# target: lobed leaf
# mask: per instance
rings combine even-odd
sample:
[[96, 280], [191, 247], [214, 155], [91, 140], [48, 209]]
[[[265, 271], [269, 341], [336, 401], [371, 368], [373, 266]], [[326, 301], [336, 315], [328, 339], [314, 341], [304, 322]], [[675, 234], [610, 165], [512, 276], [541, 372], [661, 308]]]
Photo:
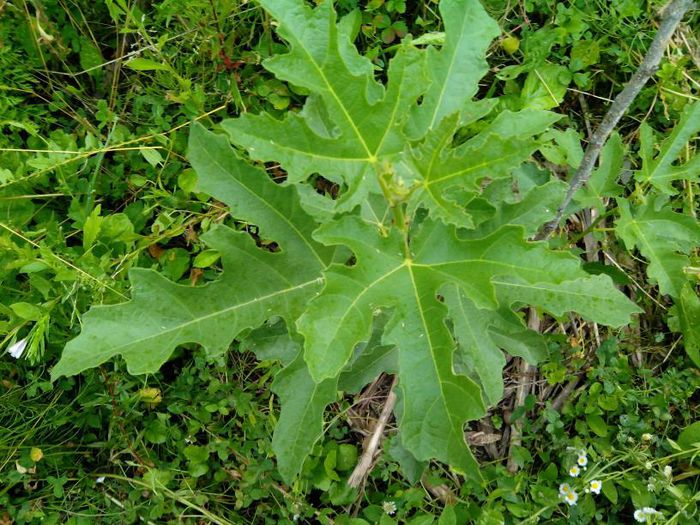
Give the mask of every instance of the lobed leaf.
[[631, 206], [627, 201], [618, 199], [618, 208], [620, 216], [615, 225], [616, 234], [630, 250], [637, 248], [649, 262], [647, 272], [650, 278], [659, 285], [659, 292], [678, 298], [687, 279], [683, 269], [691, 264], [687, 255], [700, 243], [700, 225], [693, 217], [680, 214], [665, 208], [657, 209], [653, 200], [637, 206]]
[[436, 130], [429, 133], [423, 142], [409, 150], [402, 175], [411, 180], [416, 180], [418, 185], [411, 197], [410, 208], [426, 207], [436, 217], [446, 222], [469, 228], [476, 226], [465, 204], [481, 192], [483, 183], [509, 177], [512, 171], [529, 158], [540, 144], [533, 136], [543, 132], [561, 117], [553, 113], [535, 110], [525, 110], [517, 113], [503, 112], [493, 122], [477, 135], [456, 147], [451, 146], [458, 122], [457, 115], [444, 120]]
[[623, 188], [617, 182], [623, 167], [625, 148], [621, 138], [618, 133], [613, 133], [601, 150], [599, 166], [592, 174], [585, 186], [576, 193], [575, 200], [582, 208], [597, 208], [602, 213], [605, 208], [605, 199], [621, 195]]
[[663, 193], [671, 195], [677, 193], [671, 183], [678, 180], [685, 180], [689, 182], [698, 182], [700, 175], [700, 156], [696, 155], [683, 164], [679, 165], [672, 164], [677, 160], [688, 141], [700, 131], [700, 102], [696, 102], [686, 105], [680, 121], [669, 136], [662, 142], [659, 153], [656, 157], [652, 157], [653, 143], [653, 132], [648, 125], [644, 124], [641, 133], [641, 144], [640, 153], [643, 160], [642, 169], [635, 174], [635, 178], [640, 182], [649, 183]]
[[[403, 401], [400, 424], [401, 443], [419, 460], [437, 458], [478, 477], [475, 462], [464, 440], [463, 429], [465, 422], [482, 416], [486, 409], [480, 386], [471, 378], [454, 370], [454, 342], [446, 321], [453, 317], [454, 299], [444, 303], [437, 298], [444, 286], [451, 285], [475, 308], [489, 310], [482, 317], [469, 319], [472, 329], [482, 336], [499, 315], [493, 311], [516, 302], [534, 304], [559, 315], [563, 309], [594, 317], [609, 324], [622, 324], [638, 309], [612, 286], [608, 276], [588, 276], [571, 255], [546, 249], [543, 244], [526, 242], [523, 227], [505, 226], [481, 239], [459, 240], [455, 228], [427, 219], [412, 236], [408, 253], [405, 239], [395, 229], [381, 237], [374, 226], [357, 217], [347, 216], [319, 228], [315, 238], [328, 245], [345, 245], [353, 251], [356, 260], [352, 266], [333, 264], [325, 272], [325, 286], [296, 324], [305, 339], [305, 357], [313, 380], [320, 382], [336, 377], [348, 362], [356, 345], [369, 338], [374, 313], [388, 307], [394, 311], [385, 331], [384, 342], [398, 347], [399, 381]], [[487, 348], [481, 345], [474, 367], [492, 366], [492, 372], [483, 372], [482, 379], [489, 400], [497, 399], [501, 385], [492, 376], [503, 367], [494, 343]], [[513, 338], [512, 320], [506, 317], [499, 324], [511, 326], [504, 334]], [[524, 354], [531, 358], [541, 354], [541, 348]]]
[[168, 358], [176, 346], [188, 343], [201, 344], [211, 356], [224, 352], [236, 336], [245, 330], [256, 327], [272, 316], [279, 316], [293, 324], [322, 283], [321, 272], [332, 256], [332, 251], [313, 240], [310, 235], [317, 223], [301, 209], [294, 188], [276, 185], [265, 173], [236, 158], [226, 139], [206, 131], [200, 126], [194, 126], [190, 139], [190, 160], [198, 175], [201, 188], [230, 205], [237, 217], [261, 225], [261, 232], [279, 242], [282, 251], [274, 253], [259, 248], [248, 234], [219, 226], [202, 237], [207, 244], [221, 253], [224, 272], [220, 279], [201, 287], [193, 287], [173, 283], [152, 270], [134, 269], [129, 273], [133, 288], [131, 302], [115, 305], [94, 307], [84, 315], [82, 333], [67, 344], [60, 360], [52, 371], [52, 377], [76, 374], [119, 355], [124, 358], [131, 374], [155, 372]]

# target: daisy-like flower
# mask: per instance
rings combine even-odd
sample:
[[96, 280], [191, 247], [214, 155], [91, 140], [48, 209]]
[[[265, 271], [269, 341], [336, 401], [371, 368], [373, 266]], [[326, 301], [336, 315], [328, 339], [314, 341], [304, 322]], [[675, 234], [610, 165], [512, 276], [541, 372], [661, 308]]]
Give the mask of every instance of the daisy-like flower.
[[567, 492], [564, 496], [564, 500], [569, 506], [573, 506], [576, 505], [578, 498], [578, 494], [573, 490], [569, 492]]
[[395, 514], [395, 513], [397, 509], [396, 505], [394, 501], [384, 501], [382, 505], [382, 509], [386, 514], [391, 515]]
[[586, 455], [579, 455], [577, 459], [577, 464], [581, 467], [585, 469], [587, 465], [588, 461], [588, 459]]
[[573, 465], [575, 466], [570, 467], [569, 471], [569, 475], [572, 477], [578, 477], [581, 471], [581, 470], [578, 465]]
[[567, 493], [572, 492], [572, 490], [571, 486], [567, 483], [561, 483], [559, 487], [559, 494], [564, 497]]
[[589, 484], [589, 488], [590, 492], [596, 494], [600, 494], [600, 492], [602, 488], [602, 482], [599, 480], [591, 480]]
[[9, 347], [8, 352], [13, 358], [18, 359], [20, 358], [27, 346], [27, 338], [18, 341]]
[[646, 514], [643, 510], [639, 509], [634, 511], [634, 519], [638, 522], [642, 523], [646, 522]]

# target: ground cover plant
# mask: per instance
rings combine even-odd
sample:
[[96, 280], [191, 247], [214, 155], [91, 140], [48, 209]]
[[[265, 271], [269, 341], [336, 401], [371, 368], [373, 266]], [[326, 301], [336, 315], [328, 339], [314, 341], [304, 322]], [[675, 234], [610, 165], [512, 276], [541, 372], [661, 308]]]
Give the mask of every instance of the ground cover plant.
[[[400, 2], [308, 5], [297, 0], [266, 0], [254, 5], [225, 2], [81, 5], [79, 19], [62, 3], [39, 6], [3, 5], [3, 67], [2, 228], [3, 331], [8, 352], [3, 362], [2, 520], [9, 522], [173, 522], [481, 523], [696, 522], [700, 300], [697, 294], [697, 180], [700, 169], [694, 150], [700, 125], [696, 39], [691, 30], [698, 18], [687, 1], [660, 68], [602, 148], [600, 160], [586, 185], [565, 199], [610, 99], [627, 83], [656, 35], [660, 5], [526, 2], [522, 5], [456, 0], [410, 6]], [[567, 224], [544, 235], [561, 206]]]

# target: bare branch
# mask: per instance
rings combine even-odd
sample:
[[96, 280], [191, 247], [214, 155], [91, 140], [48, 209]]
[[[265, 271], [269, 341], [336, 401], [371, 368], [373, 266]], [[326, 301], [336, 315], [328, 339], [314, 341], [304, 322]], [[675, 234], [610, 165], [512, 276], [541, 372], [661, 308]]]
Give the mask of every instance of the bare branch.
[[617, 124], [645, 84], [657, 69], [666, 48], [675, 30], [688, 10], [696, 4], [693, 0], [674, 0], [663, 9], [662, 20], [658, 30], [642, 62], [625, 87], [616, 97], [591, 138], [580, 165], [574, 174], [567, 193], [558, 210], [555, 219], [545, 225], [539, 238], [548, 238], [557, 227], [561, 221], [567, 208], [578, 189], [588, 181], [594, 168], [602, 147]]

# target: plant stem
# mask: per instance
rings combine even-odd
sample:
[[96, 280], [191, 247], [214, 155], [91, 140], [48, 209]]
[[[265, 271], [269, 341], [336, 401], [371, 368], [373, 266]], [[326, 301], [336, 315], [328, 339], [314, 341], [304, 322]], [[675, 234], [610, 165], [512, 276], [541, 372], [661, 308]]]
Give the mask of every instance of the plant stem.
[[587, 182], [591, 175], [602, 147], [621, 118], [649, 79], [657, 69], [666, 48], [677, 27], [688, 10], [696, 4], [693, 0], [674, 0], [663, 9], [662, 22], [648, 50], [641, 63], [622, 91], [618, 94], [591, 138], [579, 167], [574, 174], [566, 195], [558, 209], [555, 219], [546, 224], [539, 238], [548, 238], [558, 226], [562, 219], [568, 206], [579, 188]]

